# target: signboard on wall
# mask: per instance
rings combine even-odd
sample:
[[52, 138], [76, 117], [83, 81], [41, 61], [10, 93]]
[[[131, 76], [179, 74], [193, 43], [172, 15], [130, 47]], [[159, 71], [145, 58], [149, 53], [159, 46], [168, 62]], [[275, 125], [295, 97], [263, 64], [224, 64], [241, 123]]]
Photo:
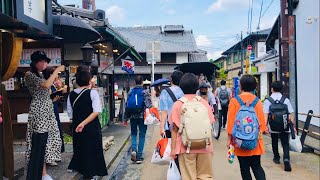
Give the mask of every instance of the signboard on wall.
[[30, 17], [40, 22], [45, 23], [46, 23], [46, 4], [44, 0], [23, 0], [24, 6], [24, 13], [25, 15]]
[[23, 49], [22, 55], [19, 63], [19, 67], [30, 67], [31, 59], [32, 58], [30, 58], [33, 52], [38, 51], [43, 51], [46, 53], [47, 57], [51, 59], [50, 64], [49, 62], [48, 66], [57, 66], [61, 65], [61, 49], [59, 48], [44, 48], [40, 49]]
[[266, 54], [266, 47], [265, 42], [258, 42], [258, 45], [256, 58], [262, 57], [262, 56]]

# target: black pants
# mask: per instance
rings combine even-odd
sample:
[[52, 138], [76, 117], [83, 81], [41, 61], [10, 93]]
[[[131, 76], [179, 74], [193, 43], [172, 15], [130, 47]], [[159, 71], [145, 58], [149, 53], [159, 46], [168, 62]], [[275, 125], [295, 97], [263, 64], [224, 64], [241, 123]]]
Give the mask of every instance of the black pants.
[[284, 132], [280, 132], [282, 133], [271, 133], [272, 143], [272, 148], [274, 156], [274, 158], [279, 159], [280, 159], [280, 157], [278, 147], [278, 139], [280, 138], [282, 146], [283, 146], [283, 155], [284, 153], [283, 160], [286, 161], [290, 161], [289, 150], [289, 137], [290, 133]]
[[221, 118], [221, 123], [222, 121], [223, 125], [224, 128], [227, 122], [228, 107], [222, 107], [222, 111], [221, 109], [219, 115], [220, 113], [220, 117], [218, 118]]
[[243, 180], [252, 180], [250, 169], [251, 168], [253, 172], [256, 179], [257, 180], [266, 180], [265, 173], [261, 165], [261, 160], [260, 162], [261, 156], [259, 155], [255, 155], [257, 156], [238, 156], [239, 163], [240, 165], [241, 175]]

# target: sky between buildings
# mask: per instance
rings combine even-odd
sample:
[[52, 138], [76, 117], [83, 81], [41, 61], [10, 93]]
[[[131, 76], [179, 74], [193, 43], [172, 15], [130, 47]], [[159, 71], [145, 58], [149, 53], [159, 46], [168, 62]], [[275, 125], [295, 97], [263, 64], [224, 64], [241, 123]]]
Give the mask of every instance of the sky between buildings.
[[[241, 30], [243, 34], [243, 38], [247, 36], [247, 32], [250, 31], [250, 21], [251, 22], [251, 32], [256, 31], [259, 24], [260, 30], [268, 28], [271, 28], [280, 10], [280, 0], [96, 0], [96, 8], [101, 9], [106, 11], [106, 15], [111, 25], [116, 27], [137, 26], [148, 26], [153, 25], [157, 26], [172, 25], [184, 25], [185, 29], [192, 29], [199, 48], [208, 52], [208, 58], [217, 59], [223, 51], [227, 49], [240, 40]], [[81, 6], [82, 0], [57, 0], [61, 5], [74, 4]], [[252, 21], [250, 20], [251, 14], [249, 7], [252, 7]], [[260, 23], [258, 23], [260, 18]]]

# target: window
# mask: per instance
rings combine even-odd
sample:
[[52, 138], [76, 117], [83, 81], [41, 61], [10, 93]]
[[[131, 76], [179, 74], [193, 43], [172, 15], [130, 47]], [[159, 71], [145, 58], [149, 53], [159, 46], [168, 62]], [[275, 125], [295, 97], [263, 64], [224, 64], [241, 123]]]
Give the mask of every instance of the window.
[[227, 58], [227, 64], [230, 65], [231, 65], [231, 56], [230, 54]]

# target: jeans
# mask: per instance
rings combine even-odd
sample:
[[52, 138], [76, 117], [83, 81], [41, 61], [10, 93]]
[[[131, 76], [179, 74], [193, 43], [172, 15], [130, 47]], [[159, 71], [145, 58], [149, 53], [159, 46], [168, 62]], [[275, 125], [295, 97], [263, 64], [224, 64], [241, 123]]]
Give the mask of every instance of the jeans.
[[259, 155], [255, 155], [253, 156], [238, 156], [239, 163], [240, 165], [241, 175], [243, 180], [252, 180], [250, 169], [251, 168], [256, 179], [257, 180], [266, 180], [265, 173], [262, 167], [261, 166], [261, 160], [260, 162], [261, 156]]
[[283, 161], [290, 161], [289, 150], [289, 137], [290, 133], [284, 132], [280, 132], [282, 133], [271, 133], [272, 143], [272, 148], [275, 160], [276, 159], [280, 159], [280, 157], [278, 147], [278, 140], [280, 136], [281, 143], [283, 147], [283, 152], [284, 156], [283, 157]]
[[222, 107], [222, 111], [221, 109], [219, 115], [220, 113], [220, 117], [218, 118], [221, 118], [221, 123], [222, 121], [223, 125], [224, 128], [227, 122], [228, 107]]
[[[142, 118], [132, 118], [130, 122], [131, 130], [131, 145], [132, 151], [136, 151], [137, 153], [137, 159], [142, 158], [145, 141], [146, 131], [147, 131], [147, 127], [148, 126], [144, 125], [144, 119]], [[138, 150], [137, 147], [137, 140], [138, 128], [139, 130], [139, 139]]]

